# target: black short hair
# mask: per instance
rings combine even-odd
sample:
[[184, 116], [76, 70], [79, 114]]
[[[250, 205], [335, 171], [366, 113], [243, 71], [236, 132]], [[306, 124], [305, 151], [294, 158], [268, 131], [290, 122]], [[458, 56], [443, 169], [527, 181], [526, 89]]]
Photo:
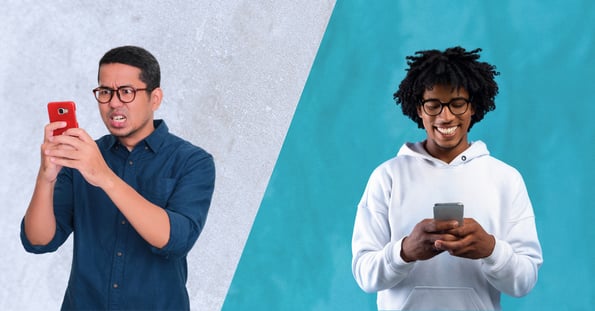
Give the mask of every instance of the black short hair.
[[480, 48], [468, 52], [460, 46], [449, 48], [444, 51], [434, 50], [417, 51], [414, 56], [406, 56], [408, 67], [406, 76], [400, 84], [398, 90], [392, 95], [397, 105], [401, 105], [402, 113], [417, 123], [419, 128], [423, 128], [423, 123], [416, 110], [421, 104], [424, 92], [436, 85], [449, 85], [457, 89], [462, 87], [469, 93], [471, 103], [475, 111], [471, 119], [469, 129], [483, 118], [486, 113], [495, 109], [494, 99], [499, 89], [494, 77], [500, 74], [493, 65], [478, 61]]
[[149, 52], [145, 49], [137, 46], [120, 46], [112, 49], [105, 53], [99, 62], [99, 66], [112, 63], [119, 63], [132, 66], [140, 69], [140, 80], [145, 83], [148, 91], [151, 91], [156, 88], [160, 87], [160, 67], [156, 58]]

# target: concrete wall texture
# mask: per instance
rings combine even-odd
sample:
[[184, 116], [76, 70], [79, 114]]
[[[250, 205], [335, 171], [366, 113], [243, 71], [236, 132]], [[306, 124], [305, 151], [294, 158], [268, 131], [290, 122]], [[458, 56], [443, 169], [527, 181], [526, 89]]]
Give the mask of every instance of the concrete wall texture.
[[171, 131], [206, 149], [214, 155], [217, 168], [216, 190], [205, 229], [188, 258], [189, 270], [188, 285], [192, 308], [198, 310], [215, 310], [220, 309], [300, 95], [334, 5], [333, 0], [308, 2], [278, 1], [147, 1], [130, 3], [107, 1], [63, 1], [48, 2], [28, 1], [7, 1], [0, 12], [0, 30], [3, 40], [0, 50], [0, 100], [6, 112], [0, 114], [1, 144], [5, 149], [0, 154], [3, 178], [0, 184], [3, 215], [0, 219], [0, 242], [3, 249], [0, 262], [0, 310], [54, 310], [59, 309], [68, 278], [72, 254], [71, 240], [53, 254], [35, 255], [24, 253], [18, 237], [19, 225], [31, 195], [39, 162], [39, 148], [47, 118], [46, 103], [55, 100], [75, 100], [80, 124], [96, 139], [106, 133], [91, 92], [97, 84], [97, 64], [101, 56], [112, 47], [131, 44], [146, 47], [161, 63], [164, 101], [155, 118], [165, 118]]

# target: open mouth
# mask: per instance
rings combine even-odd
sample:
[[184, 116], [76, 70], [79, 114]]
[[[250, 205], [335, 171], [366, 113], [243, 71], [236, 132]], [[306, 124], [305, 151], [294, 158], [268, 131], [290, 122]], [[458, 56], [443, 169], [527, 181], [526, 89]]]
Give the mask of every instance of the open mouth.
[[126, 126], [127, 117], [125, 115], [119, 114], [113, 114], [111, 115], [110, 116], [110, 126], [114, 128], [122, 128]]
[[112, 121], [117, 122], [124, 122], [126, 119], [126, 117], [121, 115], [116, 115], [111, 117]]
[[457, 126], [453, 126], [455, 127], [442, 128], [444, 127], [436, 127], [436, 130], [442, 134], [447, 136], [451, 136], [452, 135], [456, 132]]

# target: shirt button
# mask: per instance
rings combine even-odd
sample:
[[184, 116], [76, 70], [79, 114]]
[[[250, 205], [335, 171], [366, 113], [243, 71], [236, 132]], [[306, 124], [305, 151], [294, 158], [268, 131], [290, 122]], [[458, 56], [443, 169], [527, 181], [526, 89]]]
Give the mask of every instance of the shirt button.
[[466, 161], [467, 157], [463, 155], [462, 158], [461, 156], [462, 161]]
[[113, 286], [113, 288], [117, 288], [120, 286], [116, 283], [114, 283]]
[[120, 257], [124, 254], [121, 252], [117, 252], [117, 256]]
[[125, 219], [124, 221], [123, 219], [121, 222], [122, 225], [125, 225], [126, 223]]
[[129, 161], [129, 165], [133, 165], [133, 161]]

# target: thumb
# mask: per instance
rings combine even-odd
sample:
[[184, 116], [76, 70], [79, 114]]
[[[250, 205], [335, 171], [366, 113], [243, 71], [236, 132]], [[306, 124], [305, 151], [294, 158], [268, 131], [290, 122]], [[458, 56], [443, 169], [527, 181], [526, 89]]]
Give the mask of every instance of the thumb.
[[434, 248], [438, 250], [444, 250], [443, 247], [443, 241], [439, 240], [436, 240], [434, 243]]

